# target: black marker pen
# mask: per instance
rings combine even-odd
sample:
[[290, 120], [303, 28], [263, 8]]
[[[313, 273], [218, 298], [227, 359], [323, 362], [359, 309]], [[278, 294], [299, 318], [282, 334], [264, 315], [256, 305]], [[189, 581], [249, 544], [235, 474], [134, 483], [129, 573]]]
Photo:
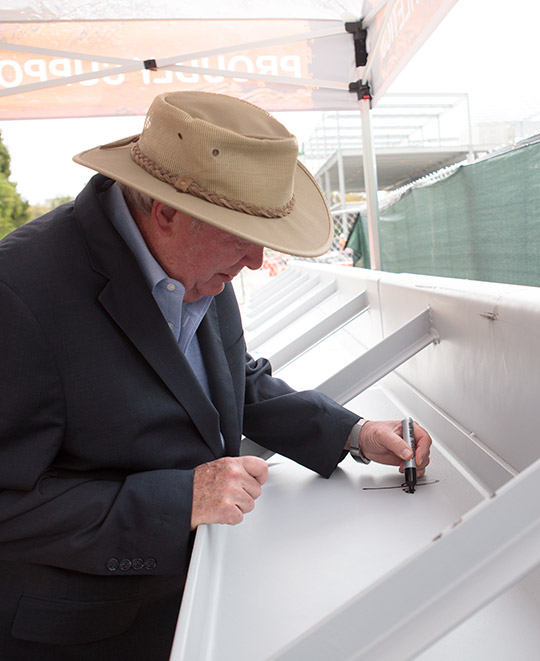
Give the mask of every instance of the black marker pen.
[[410, 417], [402, 420], [402, 434], [405, 441], [409, 446], [413, 453], [412, 458], [404, 462], [404, 470], [405, 480], [410, 493], [414, 493], [417, 480], [417, 474], [415, 458], [415, 452], [416, 446], [413, 427], [413, 421]]

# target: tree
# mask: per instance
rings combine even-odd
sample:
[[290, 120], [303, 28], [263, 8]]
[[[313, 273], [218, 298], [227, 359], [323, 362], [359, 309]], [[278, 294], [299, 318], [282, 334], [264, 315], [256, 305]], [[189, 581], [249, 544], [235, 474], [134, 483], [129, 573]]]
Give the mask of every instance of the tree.
[[0, 239], [17, 227], [25, 223], [29, 218], [28, 208], [29, 208], [28, 202], [19, 195], [16, 189], [16, 184], [8, 180], [11, 174], [10, 165], [10, 157], [9, 152], [2, 140], [0, 131]]
[[66, 195], [46, 200], [44, 203], [37, 204], [29, 206], [28, 211], [29, 216], [28, 220], [32, 220], [65, 203], [70, 201], [74, 198]]

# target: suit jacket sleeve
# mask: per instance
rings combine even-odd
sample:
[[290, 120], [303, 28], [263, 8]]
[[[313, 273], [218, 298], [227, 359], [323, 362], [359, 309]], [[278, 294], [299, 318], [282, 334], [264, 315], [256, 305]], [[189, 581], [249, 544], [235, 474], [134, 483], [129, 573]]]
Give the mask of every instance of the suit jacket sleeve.
[[328, 478], [345, 454], [343, 449], [352, 428], [359, 416], [340, 406], [320, 392], [312, 391], [297, 392], [281, 380], [271, 376], [271, 364], [265, 359], [255, 360], [248, 354], [246, 366], [246, 405], [244, 411], [244, 434], [262, 446], [286, 456]]

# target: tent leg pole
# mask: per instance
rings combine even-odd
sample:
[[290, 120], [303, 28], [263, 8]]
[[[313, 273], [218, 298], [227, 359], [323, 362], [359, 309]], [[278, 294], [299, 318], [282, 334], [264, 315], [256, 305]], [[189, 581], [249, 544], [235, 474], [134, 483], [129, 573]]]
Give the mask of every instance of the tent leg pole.
[[381, 270], [381, 259], [379, 233], [378, 189], [376, 163], [371, 121], [370, 99], [360, 99], [360, 104], [362, 128], [363, 156], [364, 177], [366, 196], [368, 219], [368, 226], [370, 257], [371, 269], [376, 270]]
[[346, 190], [343, 159], [343, 156], [341, 148], [338, 148], [337, 156], [338, 174], [340, 197], [341, 208], [344, 209], [346, 208]]

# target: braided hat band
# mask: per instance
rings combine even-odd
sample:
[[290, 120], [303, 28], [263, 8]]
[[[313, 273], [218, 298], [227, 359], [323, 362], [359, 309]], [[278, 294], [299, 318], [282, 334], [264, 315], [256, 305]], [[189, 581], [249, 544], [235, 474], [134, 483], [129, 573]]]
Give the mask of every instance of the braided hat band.
[[295, 203], [294, 193], [289, 203], [280, 208], [269, 208], [247, 203], [240, 200], [232, 199], [198, 185], [191, 177], [184, 175], [178, 175], [166, 170], [158, 165], [143, 153], [136, 137], [131, 147], [131, 155], [134, 161], [148, 173], [166, 183], [173, 185], [176, 190], [183, 193], [188, 193], [205, 200], [213, 204], [251, 215], [269, 218], [280, 218], [289, 214]]

